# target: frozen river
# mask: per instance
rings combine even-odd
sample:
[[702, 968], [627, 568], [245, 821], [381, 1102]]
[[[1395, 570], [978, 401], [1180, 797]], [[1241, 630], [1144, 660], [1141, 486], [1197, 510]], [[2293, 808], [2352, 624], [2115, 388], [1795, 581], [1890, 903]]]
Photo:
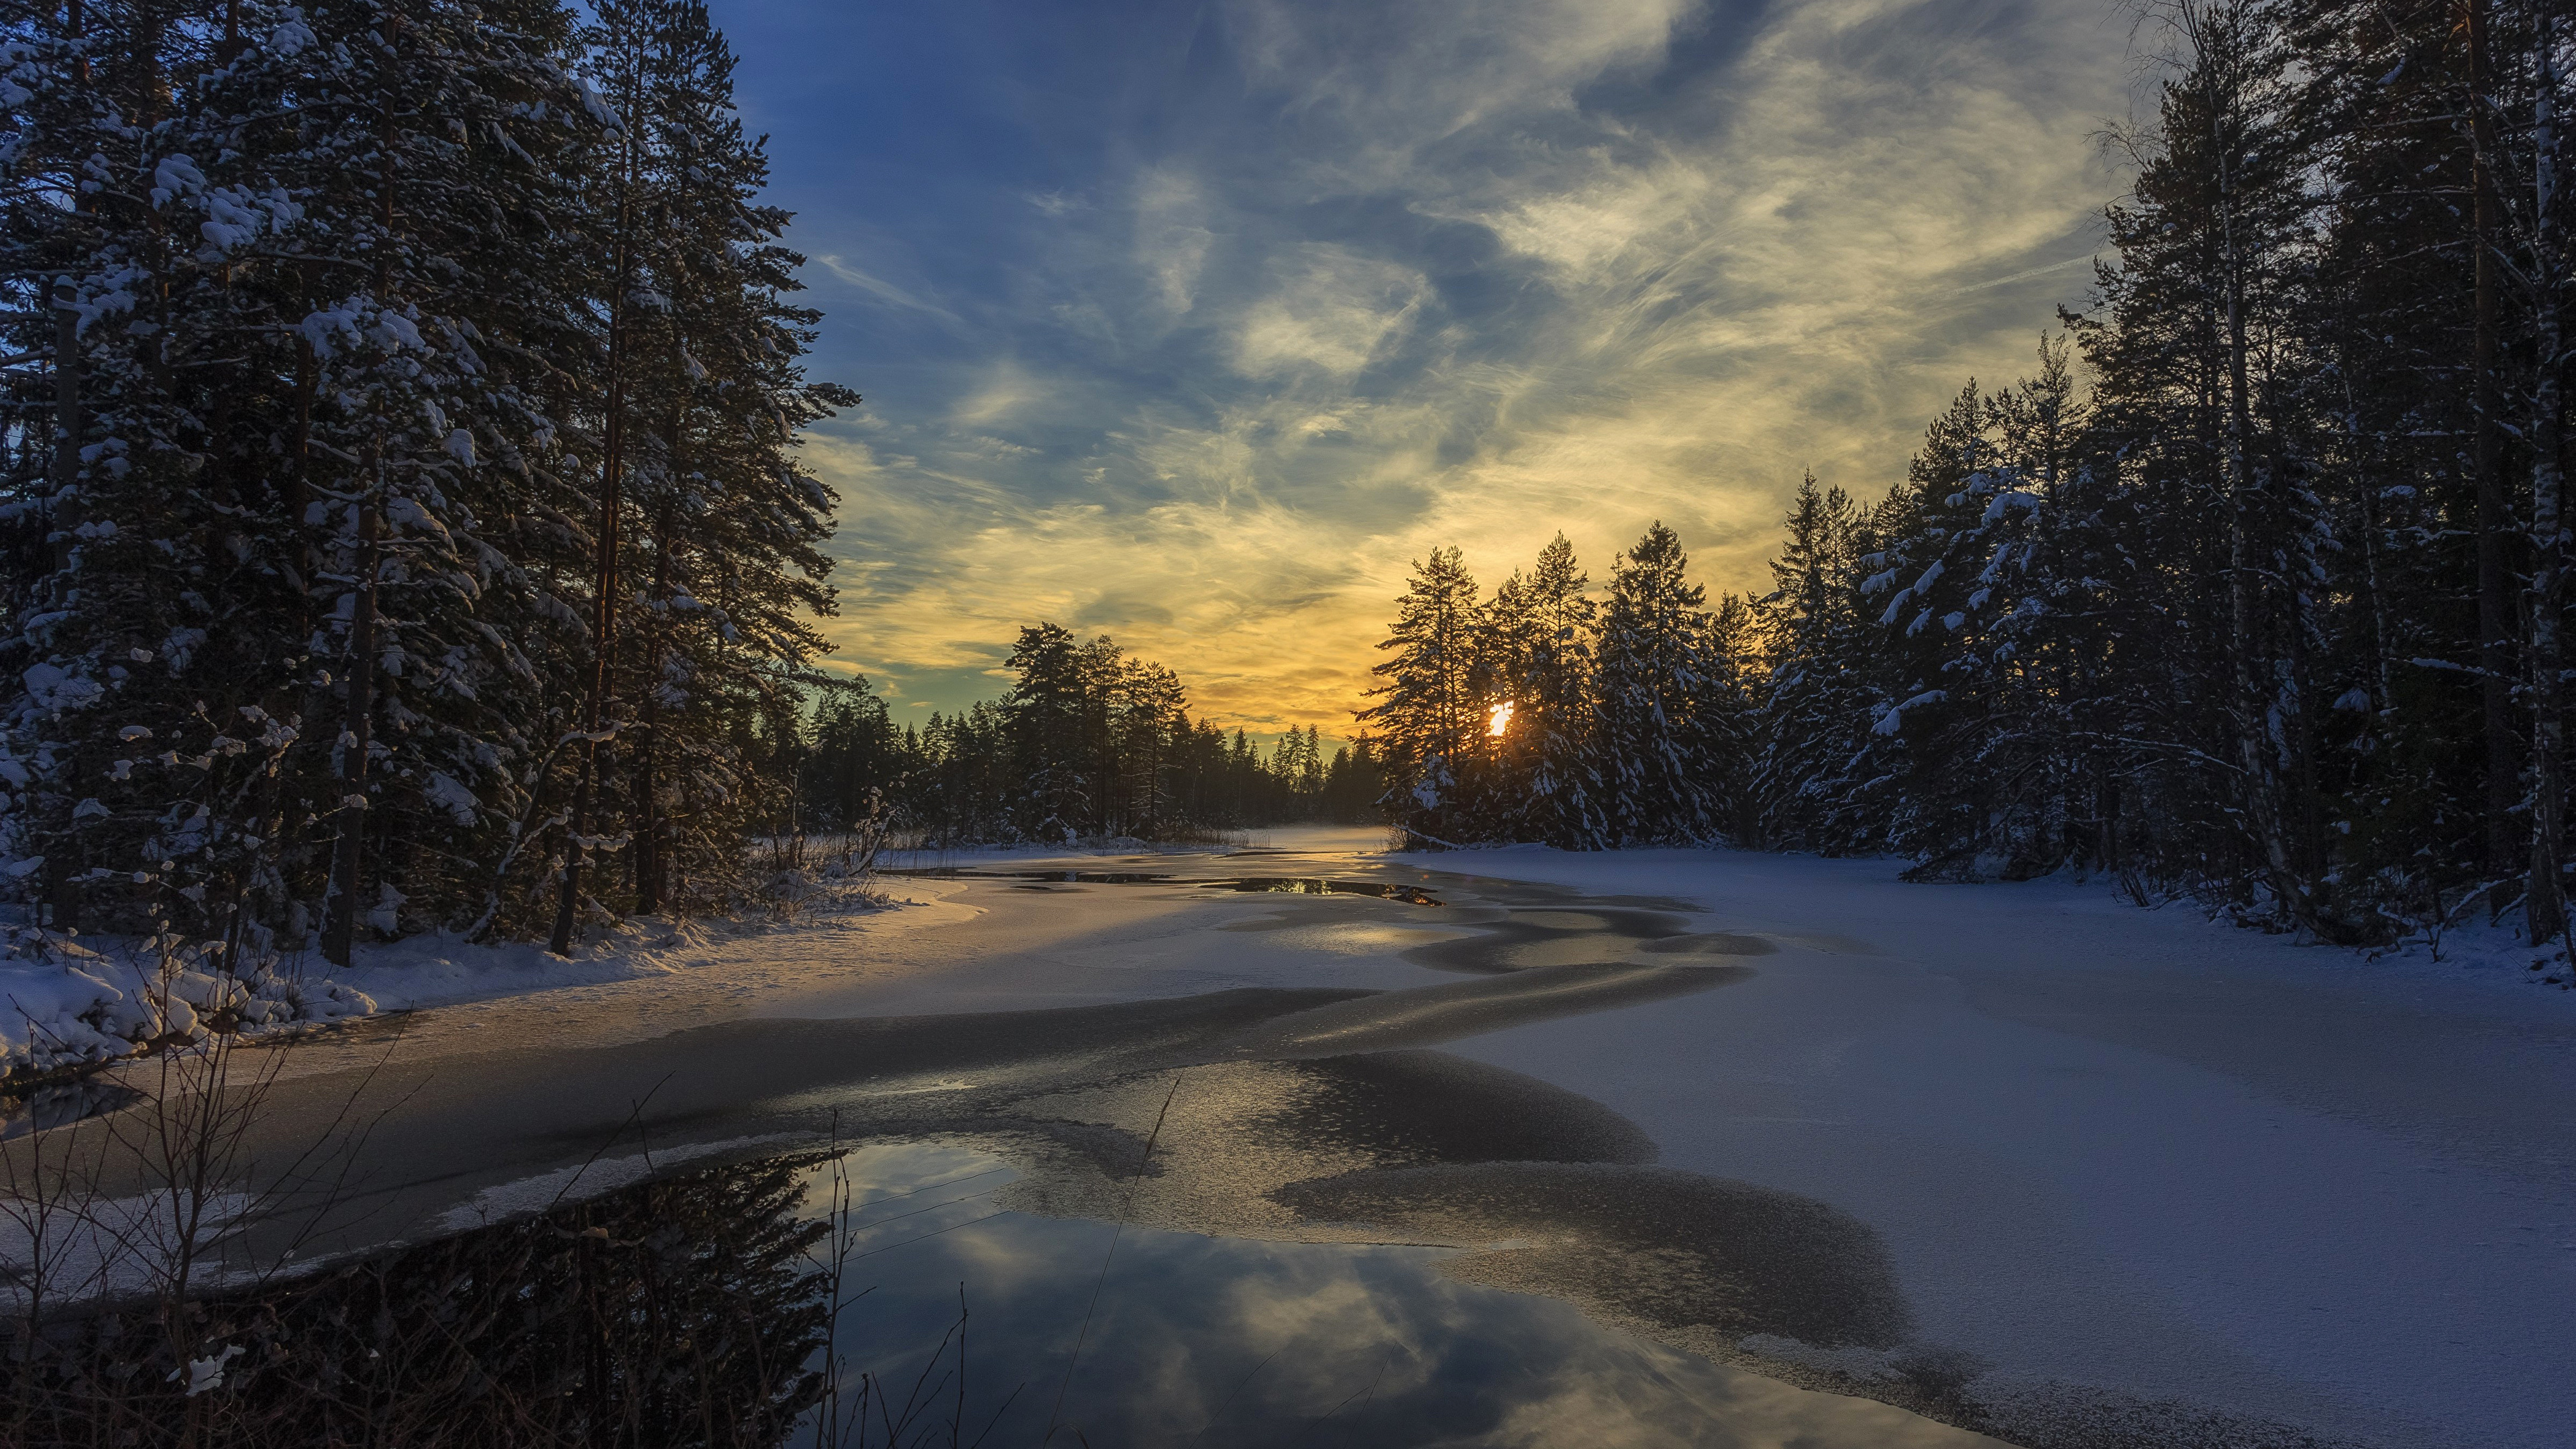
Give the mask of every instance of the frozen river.
[[892, 884], [922, 904], [833, 930], [791, 931], [767, 963], [415, 1013], [292, 1047], [253, 1146], [275, 1164], [357, 1102], [373, 1126], [311, 1252], [420, 1240], [575, 1201], [677, 1169], [721, 1172], [821, 1142], [841, 1145], [863, 1299], [840, 1331], [890, 1377], [932, 1357], [963, 1292], [976, 1325], [967, 1421], [1000, 1415], [993, 1443], [1034, 1443], [1053, 1421], [1092, 1442], [1897, 1445], [2046, 1445], [2555, 1445], [2576, 1412], [2564, 1347], [2576, 1339], [2576, 1018], [2561, 995], [2388, 967], [2115, 903], [2096, 887], [1898, 885], [1890, 865], [1711, 853], [1380, 855], [1370, 834], [1283, 831], [1255, 852], [1070, 861], [970, 858]]

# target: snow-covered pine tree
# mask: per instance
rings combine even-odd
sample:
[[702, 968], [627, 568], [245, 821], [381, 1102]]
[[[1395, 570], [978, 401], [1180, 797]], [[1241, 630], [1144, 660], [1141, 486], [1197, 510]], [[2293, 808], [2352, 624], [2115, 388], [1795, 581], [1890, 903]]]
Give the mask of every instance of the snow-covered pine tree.
[[2096, 400], [2119, 496], [2116, 546], [2136, 571], [2124, 579], [2122, 738], [2134, 742], [2126, 769], [2138, 807], [2158, 820], [2159, 853], [2177, 873], [2311, 929], [2330, 930], [2314, 748], [2319, 501], [2310, 447], [2346, 393], [2308, 368], [2315, 281], [2306, 102], [2279, 8], [2243, 0], [2176, 9], [2169, 32], [2175, 48], [2155, 124], [2133, 147], [2140, 168], [2130, 198], [2108, 214], [2121, 265], [2100, 273], [2101, 309], [2077, 335], [2097, 381]]
[[[251, 0], [210, 21], [149, 5], [28, 12], [11, 23], [0, 129], [13, 200], [0, 219], [19, 350], [1, 521], [9, 527], [5, 840], [19, 890], [46, 896], [56, 919], [176, 924], [215, 942], [321, 941], [340, 960], [359, 933], [434, 923], [521, 930], [557, 902], [574, 775], [564, 737], [589, 720], [578, 688], [604, 632], [587, 624], [603, 541], [673, 618], [621, 677], [653, 672], [662, 688], [619, 687], [686, 718], [625, 774], [640, 781], [663, 752], [684, 762], [640, 797], [674, 799], [709, 878], [731, 882], [760, 781], [748, 763], [800, 752], [829, 494], [792, 465], [793, 431], [848, 397], [796, 373], [814, 316], [783, 304], [797, 259], [774, 244], [785, 217], [756, 203], [761, 163], [732, 118], [722, 45], [698, 9], [656, 11], [644, 73], [660, 88], [635, 127], [658, 138], [664, 247], [638, 268], [660, 375], [685, 377], [616, 411], [598, 392], [622, 173], [604, 165], [629, 129], [576, 74], [572, 17], [546, 0], [503, 0], [466, 10], [428, 0], [272, 5]], [[650, 401], [656, 445], [604, 470], [604, 420]], [[664, 532], [600, 527], [663, 504]], [[633, 828], [603, 809], [599, 833]]]
[[1017, 810], [1019, 836], [1032, 840], [1061, 841], [1078, 837], [1091, 812], [1087, 752], [1084, 748], [1085, 682], [1081, 647], [1062, 626], [1046, 623], [1024, 627], [1006, 665], [1019, 675], [1004, 703], [1010, 738], [1010, 767], [1024, 795]]
[[1599, 613], [1569, 541], [1559, 532], [1541, 552], [1532, 570], [1496, 592], [1493, 629], [1504, 663], [1498, 671], [1513, 707], [1503, 744], [1514, 836], [1573, 849], [1600, 849], [1610, 833], [1598, 790], [1598, 763], [1592, 751], [1593, 706], [1592, 647]]
[[1384, 682], [1370, 692], [1379, 701], [1356, 713], [1379, 743], [1385, 802], [1397, 823], [1436, 842], [1466, 843], [1456, 832], [1463, 814], [1462, 767], [1481, 749], [1486, 725], [1475, 682], [1478, 623], [1477, 589], [1456, 547], [1442, 547], [1416, 562], [1388, 637], [1377, 646], [1391, 655], [1372, 669]]
[[[2061, 838], [2053, 823], [2028, 819], [2026, 806], [2053, 802], [2050, 741], [2034, 736], [2049, 725], [2049, 702], [2026, 684], [2018, 656], [2035, 626], [2038, 598], [2022, 591], [2039, 547], [2030, 516], [2041, 504], [2014, 469], [1997, 466], [1969, 471], [1946, 494], [1915, 500], [1915, 533], [1889, 542], [1884, 557], [1902, 561], [1911, 581], [1896, 587], [1882, 616], [1893, 697], [1873, 720], [1874, 733], [1903, 739], [1895, 808], [1887, 826], [1889, 842], [1922, 861], [1921, 871], [1947, 876], [2024, 873]], [[1869, 580], [1881, 591], [1892, 581], [1886, 571]]]
[[1741, 847], [1760, 839], [1760, 797], [1755, 783], [1760, 733], [1760, 690], [1766, 671], [1762, 665], [1758, 622], [1754, 611], [1739, 594], [1723, 593], [1717, 608], [1708, 613], [1701, 649], [1704, 672], [1696, 716], [1702, 739], [1700, 753], [1706, 761], [1712, 817], [1718, 832]]
[[[208, 369], [268, 322], [254, 296], [235, 307], [223, 284], [234, 244], [296, 213], [290, 200], [207, 177], [189, 153], [215, 157], [195, 101], [213, 60], [203, 34], [173, 27], [157, 10], [74, 6], [12, 17], [1, 95], [10, 196], [1, 214], [12, 306], [10, 325], [18, 371], [6, 519], [14, 535], [0, 667], [7, 681], [0, 773], [15, 790], [0, 808], [0, 835], [16, 885], [41, 893], [50, 924], [171, 931], [255, 957], [264, 933], [241, 909], [270, 864], [277, 757], [295, 741], [293, 662], [269, 629], [228, 629], [221, 592], [228, 583], [274, 599], [292, 589], [247, 567], [287, 526], [243, 496], [219, 393], [210, 398]], [[237, 226], [200, 233], [209, 205], [246, 214]]]
[[1594, 732], [1603, 774], [1603, 803], [1613, 840], [1624, 845], [1697, 842], [1715, 832], [1713, 763], [1698, 712], [1711, 670], [1704, 653], [1707, 627], [1702, 587], [1685, 581], [1686, 556], [1674, 531], [1657, 521], [1615, 564], [1599, 635]]
[[[2523, 544], [2505, 506], [2529, 456], [2517, 435], [2532, 431], [2504, 399], [2531, 396], [2536, 377], [2510, 330], [2512, 290], [2498, 291], [2496, 258], [2515, 256], [2518, 237], [2491, 209], [2522, 191], [2495, 174], [2532, 176], [2522, 145], [2537, 68], [2519, 62], [2536, 6], [2510, 4], [2372, 12], [2359, 0], [2313, 0], [2294, 21], [2312, 58], [2303, 104], [2318, 196], [2336, 222], [2316, 239], [2317, 288], [2299, 306], [2305, 367], [2278, 379], [2285, 399], [2307, 393], [2321, 554], [2331, 582], [2313, 590], [2315, 708], [2308, 712], [2323, 831], [2345, 884], [2367, 881], [2377, 909], [2416, 915], [2447, 892], [2481, 889], [2490, 908], [2510, 900], [2511, 817], [2520, 786], [2510, 691], [2513, 553]], [[2123, 439], [2180, 418], [2172, 393], [2132, 401], [2172, 341], [2146, 314], [2133, 342], [2118, 310], [2096, 313], [2086, 350], [2116, 364], [2098, 383]], [[2136, 230], [2142, 278], [2157, 295], [2178, 291], [2163, 234]], [[2166, 768], [2173, 795], [2228, 804], [2224, 794]], [[2564, 274], [2517, 259], [2511, 271], [2525, 278]], [[2133, 842], [2152, 869], [2166, 852]], [[2492, 128], [2463, 123], [2481, 112]]]
[[1838, 854], [1882, 848], [1890, 785], [1884, 738], [1871, 733], [1873, 706], [1887, 703], [1878, 680], [1877, 634], [1858, 614], [1863, 569], [1892, 576], [1895, 570], [1841, 488], [1821, 488], [1811, 473], [1804, 476], [1785, 520], [1788, 538], [1771, 566], [1774, 590], [1755, 603], [1753, 623], [1763, 667], [1753, 686], [1757, 709], [1748, 795], [1755, 822], [1747, 836], [1771, 848]]
[[779, 244], [789, 216], [759, 201], [768, 161], [733, 109], [733, 56], [702, 5], [683, 0], [600, 5], [583, 65], [621, 125], [610, 137], [594, 202], [603, 238], [600, 309], [613, 319], [588, 417], [604, 461], [613, 439], [617, 479], [588, 513], [590, 617], [608, 626], [598, 700], [613, 737], [600, 744], [601, 792], [589, 838], [631, 843], [626, 881], [635, 910], [659, 910], [691, 882], [728, 884], [744, 829], [785, 809], [796, 778], [783, 764], [824, 643], [810, 620], [833, 611], [821, 552], [835, 498], [797, 462], [795, 438], [803, 427], [859, 400], [845, 388], [807, 381], [800, 366], [818, 314], [790, 303], [802, 257]]
[[[552, 560], [487, 536], [541, 503], [578, 464], [562, 453], [551, 393], [555, 366], [582, 337], [569, 292], [582, 275], [581, 158], [603, 122], [567, 70], [569, 19], [550, 3], [505, 4], [471, 14], [423, 0], [394, 4], [319, 5], [279, 23], [280, 38], [309, 25], [314, 39], [289, 55], [297, 144], [278, 158], [302, 183], [294, 273], [310, 302], [297, 327], [312, 382], [290, 432], [300, 450], [305, 525], [314, 531], [315, 687], [306, 737], [331, 750], [330, 775], [306, 809], [333, 831], [324, 955], [345, 962], [361, 924], [388, 935], [420, 921], [493, 915], [511, 872], [534, 864], [514, 848], [534, 806], [530, 776], [554, 741], [549, 701], [528, 653], [561, 640], [537, 569]], [[273, 86], [257, 82], [234, 113], [247, 113]]]
[[1877, 615], [1881, 641], [1872, 663], [1885, 697], [1872, 712], [1893, 798], [1886, 812], [1885, 839], [1938, 875], [2027, 875], [2070, 863], [2080, 868], [2106, 863], [2115, 804], [2105, 750], [2120, 732], [2104, 715], [2106, 668], [2121, 654], [2104, 628], [2104, 595], [2121, 569], [2103, 547], [2091, 473], [2076, 461], [2087, 412], [2076, 396], [2068, 342], [2043, 338], [2038, 377], [1985, 397], [1972, 384], [1928, 430], [1904, 494], [1880, 514], [1892, 534], [1874, 541], [1874, 571], [1859, 591]]
[[[494, 628], [529, 591], [479, 530], [503, 484], [476, 461], [539, 433], [507, 345], [533, 300], [514, 227], [542, 230], [565, 209], [563, 178], [529, 151], [559, 152], [587, 121], [556, 58], [560, 14], [501, 6], [473, 20], [433, 7], [320, 6], [308, 11], [251, 4], [230, 9], [225, 30], [175, 23], [150, 7], [124, 7], [115, 66], [60, 66], [60, 82], [85, 93], [103, 145], [60, 171], [38, 159], [52, 143], [44, 125], [19, 125], [21, 181], [73, 189], [57, 267], [26, 254], [48, 245], [19, 228], [11, 241], [29, 272], [67, 279], [79, 326], [64, 381], [80, 433], [65, 487], [28, 500], [66, 543], [21, 597], [61, 603], [19, 613], [20, 725], [40, 725], [33, 752], [110, 777], [110, 790], [64, 796], [71, 816], [30, 820], [34, 835], [89, 863], [90, 883], [154, 911], [104, 859], [137, 848], [157, 859], [130, 884], [177, 895], [205, 931], [234, 940], [284, 924], [294, 937], [334, 895], [333, 955], [361, 917], [398, 926], [407, 897], [434, 911], [472, 893], [510, 803], [505, 756], [524, 741], [530, 691], [497, 686], [527, 668], [514, 639]], [[63, 685], [102, 701], [129, 681], [151, 681], [111, 714], [160, 711], [159, 721], [58, 710]], [[255, 737], [263, 760], [255, 785], [225, 786], [216, 762], [249, 758]], [[11, 207], [12, 229], [46, 207]]]

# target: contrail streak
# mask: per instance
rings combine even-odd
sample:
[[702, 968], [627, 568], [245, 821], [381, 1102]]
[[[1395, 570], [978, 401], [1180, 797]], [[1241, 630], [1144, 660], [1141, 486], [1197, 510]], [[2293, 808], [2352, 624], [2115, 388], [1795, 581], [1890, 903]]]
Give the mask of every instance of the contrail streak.
[[1962, 287], [1949, 294], [1954, 296], [1963, 295], [2093, 262], [2099, 256], [2098, 252], [2072, 258]]

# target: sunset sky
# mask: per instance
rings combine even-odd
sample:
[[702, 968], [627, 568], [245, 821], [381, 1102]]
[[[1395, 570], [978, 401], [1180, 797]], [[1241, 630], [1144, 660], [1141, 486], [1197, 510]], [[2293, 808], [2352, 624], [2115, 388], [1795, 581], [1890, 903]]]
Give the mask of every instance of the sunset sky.
[[1016, 627], [1044, 617], [1178, 668], [1200, 713], [1259, 733], [1309, 723], [1346, 735], [1410, 559], [1454, 542], [1489, 587], [1562, 528], [1595, 578], [1656, 517], [1676, 527], [1712, 590], [1756, 586], [1801, 467], [1866, 496], [1900, 476], [1925, 420], [1969, 377], [2016, 378], [2058, 303], [2085, 300], [2101, 208], [2122, 185], [2095, 136], [2131, 110], [2126, 20], [2107, 3], [1603, 0], [1361, 0], [1357, 3], [950, 0], [914, 7], [716, 0], [739, 54], [742, 111], [766, 132], [823, 330], [812, 374], [861, 389], [867, 406], [819, 430], [808, 456], [841, 494], [835, 664], [873, 677], [904, 719], [993, 695]]

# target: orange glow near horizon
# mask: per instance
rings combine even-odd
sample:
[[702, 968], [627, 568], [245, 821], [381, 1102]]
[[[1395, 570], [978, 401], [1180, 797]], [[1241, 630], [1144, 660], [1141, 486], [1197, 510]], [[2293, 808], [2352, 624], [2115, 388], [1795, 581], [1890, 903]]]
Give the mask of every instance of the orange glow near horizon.
[[1514, 705], [1508, 700], [1489, 707], [1489, 736], [1499, 737], [1507, 733], [1514, 711]]

